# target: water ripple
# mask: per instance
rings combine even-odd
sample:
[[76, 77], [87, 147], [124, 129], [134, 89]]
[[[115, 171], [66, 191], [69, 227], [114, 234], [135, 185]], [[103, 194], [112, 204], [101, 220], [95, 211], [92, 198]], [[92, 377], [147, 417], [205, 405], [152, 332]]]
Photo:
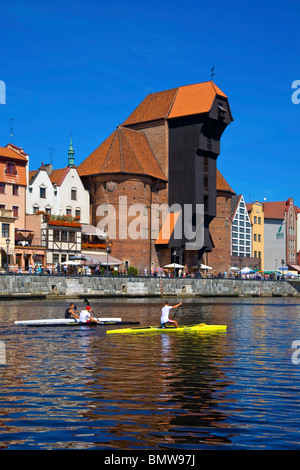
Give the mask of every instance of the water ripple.
[[[177, 335], [109, 336], [105, 334], [106, 328], [23, 328], [12, 325], [14, 320], [38, 317], [40, 310], [46, 317], [54, 317], [65, 308], [61, 301], [23, 303], [20, 315], [20, 303], [14, 301], [10, 321], [7, 320], [5, 303], [0, 304], [1, 340], [5, 341], [8, 363], [0, 368], [0, 448], [15, 449], [292, 449], [299, 448], [300, 438], [298, 427], [300, 398], [300, 368], [291, 361], [291, 343], [300, 337], [298, 299], [252, 299], [226, 299], [222, 301], [187, 300], [178, 319], [182, 323], [227, 323], [228, 333], [217, 335]], [[148, 324], [156, 324], [159, 317], [160, 302], [156, 300], [132, 301], [94, 301], [95, 308], [109, 315], [114, 315]]]

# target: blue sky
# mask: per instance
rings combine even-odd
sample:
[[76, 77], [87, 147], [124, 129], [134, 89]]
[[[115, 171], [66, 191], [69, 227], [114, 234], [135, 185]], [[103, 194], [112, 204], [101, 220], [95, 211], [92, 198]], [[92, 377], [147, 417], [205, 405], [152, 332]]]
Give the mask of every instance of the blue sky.
[[299, 60], [300, 0], [249, 1], [245, 2], [228, 0], [209, 2], [201, 0], [173, 1], [95, 1], [91, 0], [15, 1], [2, 0], [0, 5], [1, 57], [0, 79], [6, 83], [6, 105], [0, 105], [0, 146], [5, 146], [10, 140], [10, 119], [13, 118], [13, 143], [23, 148], [30, 156], [30, 169], [35, 169], [43, 162], [50, 162], [50, 147], [54, 169], [66, 166], [70, 132], [72, 132], [76, 164], [80, 164], [129, 115], [148, 93], [209, 80], [211, 68], [215, 67], [214, 82], [227, 94], [234, 119], [222, 137], [218, 167], [236, 193], [243, 194], [246, 200], [285, 200], [292, 196], [296, 204], [300, 205], [300, 188], [298, 183], [300, 135], [300, 105], [292, 104], [292, 81], [300, 79]]

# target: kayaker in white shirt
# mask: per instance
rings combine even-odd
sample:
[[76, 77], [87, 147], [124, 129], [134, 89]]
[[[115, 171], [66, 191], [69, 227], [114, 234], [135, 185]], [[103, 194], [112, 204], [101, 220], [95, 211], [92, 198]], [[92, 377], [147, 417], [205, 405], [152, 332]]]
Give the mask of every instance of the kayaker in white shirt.
[[166, 323], [170, 323], [175, 325], [176, 328], [178, 328], [178, 324], [176, 320], [173, 320], [169, 319], [169, 314], [170, 310], [178, 307], [182, 305], [182, 303], [177, 304], [173, 306], [169, 305], [169, 303], [166, 299], [166, 301], [164, 301], [164, 305], [161, 312], [161, 327], [164, 328], [165, 328]]
[[95, 318], [91, 317], [91, 313], [93, 310], [90, 306], [86, 306], [85, 310], [83, 310], [80, 312], [79, 321], [80, 323], [97, 322], [97, 321]]

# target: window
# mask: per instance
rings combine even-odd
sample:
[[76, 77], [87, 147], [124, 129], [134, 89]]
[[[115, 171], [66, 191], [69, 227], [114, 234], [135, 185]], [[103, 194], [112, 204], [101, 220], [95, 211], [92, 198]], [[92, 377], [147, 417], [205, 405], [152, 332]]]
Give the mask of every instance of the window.
[[35, 213], [38, 212], [39, 208], [38, 206], [33, 206], [33, 214], [37, 214]]
[[0, 204], [0, 209], [5, 209], [6, 205], [5, 207], [5, 204]]
[[68, 236], [68, 232], [64, 230], [62, 230], [61, 233], [61, 241], [67, 241]]
[[209, 161], [208, 157], [204, 157], [203, 160], [203, 169], [204, 173], [208, 173], [209, 171]]
[[261, 217], [258, 217], [258, 224], [261, 224]]
[[46, 214], [52, 215], [51, 214], [51, 208], [45, 208], [45, 210]]
[[254, 224], [258, 223], [257, 222], [257, 216], [254, 216]]
[[11, 224], [3, 223], [2, 224], [2, 237], [5, 238], [9, 237], [9, 225]]
[[53, 233], [53, 240], [55, 241], [59, 241], [59, 234], [60, 234], [59, 230], [54, 230]]
[[19, 215], [19, 207], [17, 206], [12, 206], [13, 214], [14, 217], [18, 217]]
[[254, 241], [257, 241], [257, 236], [258, 235], [254, 234]]
[[77, 190], [73, 188], [71, 190], [71, 200], [77, 200]]
[[76, 209], [75, 212], [75, 216], [80, 218], [81, 216], [81, 210], [80, 209]]
[[53, 256], [53, 262], [54, 264], [58, 264], [59, 262], [59, 254], [54, 253]]
[[8, 174], [12, 175], [16, 175], [17, 173], [16, 164], [14, 163], [7, 162], [6, 164], [6, 168], [5, 172]]
[[46, 198], [46, 188], [44, 187], [40, 187], [40, 198]]
[[258, 242], [261, 242], [261, 236], [262, 235], [258, 234]]
[[72, 209], [71, 208], [67, 208], [66, 211], [66, 215], [71, 215], [72, 213]]
[[208, 189], [209, 185], [209, 180], [207, 175], [204, 175], [204, 189]]
[[0, 183], [0, 194], [5, 194], [5, 183]]
[[13, 185], [12, 190], [12, 194], [17, 196], [19, 193], [19, 186], [17, 185]]
[[76, 239], [75, 235], [77, 234], [74, 232], [69, 232], [69, 242], [75, 242]]

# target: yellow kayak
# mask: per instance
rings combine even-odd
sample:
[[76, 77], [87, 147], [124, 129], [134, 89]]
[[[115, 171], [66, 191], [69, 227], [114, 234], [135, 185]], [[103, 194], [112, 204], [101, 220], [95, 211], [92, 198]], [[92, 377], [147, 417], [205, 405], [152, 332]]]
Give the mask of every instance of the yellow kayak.
[[199, 324], [187, 326], [181, 326], [177, 328], [172, 326], [163, 328], [155, 326], [139, 327], [120, 329], [107, 330], [106, 334], [126, 334], [131, 333], [129, 334], [150, 333], [169, 333], [192, 332], [225, 332], [227, 328], [227, 325], [208, 325], [204, 323]]

